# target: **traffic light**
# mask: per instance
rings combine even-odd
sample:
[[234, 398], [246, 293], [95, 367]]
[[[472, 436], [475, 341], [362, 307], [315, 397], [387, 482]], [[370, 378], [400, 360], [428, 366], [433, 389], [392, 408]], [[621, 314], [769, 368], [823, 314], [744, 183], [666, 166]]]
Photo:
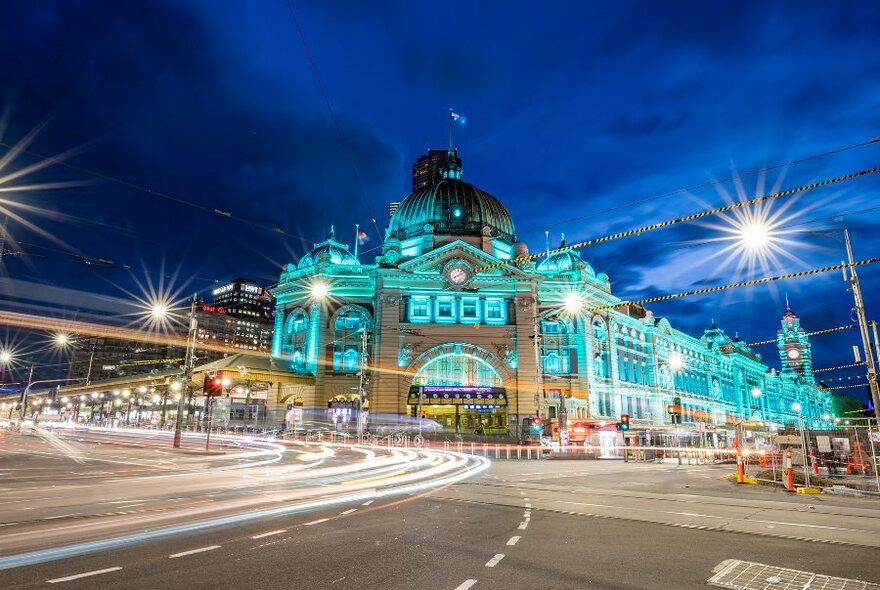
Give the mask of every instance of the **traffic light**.
[[212, 376], [206, 375], [203, 384], [203, 390], [206, 397], [220, 397], [223, 393], [223, 379], [222, 375], [214, 375]]
[[618, 425], [618, 429], [622, 431], [628, 431], [630, 428], [630, 416], [627, 414], [622, 414], [620, 417], [620, 421]]
[[541, 417], [535, 417], [531, 418], [530, 423], [530, 429], [533, 434], [541, 434], [544, 428], [544, 424], [540, 418]]

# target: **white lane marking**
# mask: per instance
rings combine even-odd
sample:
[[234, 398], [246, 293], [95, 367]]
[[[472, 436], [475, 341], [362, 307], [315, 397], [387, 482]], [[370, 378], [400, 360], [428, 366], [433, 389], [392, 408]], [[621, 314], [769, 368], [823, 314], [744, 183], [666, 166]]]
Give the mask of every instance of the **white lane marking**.
[[341, 515], [345, 515], [350, 514], [358, 510], [356, 508], [352, 508], [352, 509], [347, 510], [340, 513]]
[[521, 522], [519, 526], [518, 525], [518, 530], [526, 530], [527, 527], [529, 523], [529, 520], [524, 520], [526, 521]]
[[52, 579], [46, 581], [47, 583], [52, 584], [69, 581], [91, 576], [117, 571], [123, 569], [121, 566], [114, 567], [77, 574], [60, 578]]
[[485, 567], [494, 567], [506, 556], [503, 554], [497, 554], [485, 564]]
[[326, 518], [322, 518], [324, 519], [321, 519], [306, 523], [305, 524], [304, 526], [310, 526], [326, 522], [330, 519]]
[[530, 498], [526, 497], [522, 499], [525, 501], [523, 502], [530, 502]]
[[532, 508], [532, 507], [531, 503], [527, 502], [526, 504], [525, 502], [525, 508]]
[[521, 491], [519, 491], [519, 493], [520, 495], [525, 496], [525, 492]]
[[513, 536], [508, 540], [507, 545], [510, 546], [514, 546], [521, 538], [520, 536]]
[[284, 533], [288, 531], [285, 529], [276, 530], [256, 535], [252, 536], [251, 535], [251, 539], [260, 539], [266, 537]]
[[217, 549], [222, 547], [219, 545], [212, 545], [214, 546], [209, 546], [187, 551], [169, 555], [169, 559], [172, 559], [190, 555], [209, 551]]
[[467, 590], [470, 588], [475, 584], [476, 584], [477, 580], [473, 579], [468, 579], [458, 586], [457, 586], [455, 590]]
[[374, 501], [375, 500], [370, 500], [366, 502], [365, 502], [361, 505], [366, 506], [367, 506], [371, 505]]
[[523, 515], [524, 518], [526, 519], [530, 519], [531, 515], [531, 512], [529, 511], [525, 511]]

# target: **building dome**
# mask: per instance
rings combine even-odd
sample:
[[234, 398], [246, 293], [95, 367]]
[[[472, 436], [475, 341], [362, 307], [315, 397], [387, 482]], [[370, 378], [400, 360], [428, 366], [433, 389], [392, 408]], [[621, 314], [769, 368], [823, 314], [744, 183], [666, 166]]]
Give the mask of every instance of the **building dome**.
[[501, 239], [512, 244], [515, 240], [515, 228], [510, 214], [497, 198], [467, 182], [462, 181], [460, 161], [450, 149], [449, 160], [443, 171], [443, 179], [433, 185], [414, 191], [401, 202], [390, 221], [388, 235], [401, 240], [424, 234], [483, 236], [488, 232], [489, 236]]
[[[549, 274], [562, 273], [576, 271], [584, 271], [591, 276], [595, 276], [593, 269], [583, 260], [578, 252], [574, 249], [570, 249], [555, 253], [548, 256], [538, 264], [536, 270], [539, 272]], [[564, 248], [566, 245], [564, 235], [558, 248]]]
[[348, 249], [346, 245], [335, 241], [335, 231], [332, 226], [330, 232], [326, 241], [314, 245], [313, 249], [299, 261], [297, 268], [301, 269], [318, 264], [325, 263], [340, 265], [358, 265], [359, 263], [357, 259]]

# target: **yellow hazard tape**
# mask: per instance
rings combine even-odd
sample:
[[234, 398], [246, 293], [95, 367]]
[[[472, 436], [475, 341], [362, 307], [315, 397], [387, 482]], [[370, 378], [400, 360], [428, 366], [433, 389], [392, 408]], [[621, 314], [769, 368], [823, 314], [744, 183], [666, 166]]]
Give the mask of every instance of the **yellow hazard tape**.
[[851, 368], [863, 366], [866, 363], [862, 362], [857, 362], [859, 363], [855, 363], [833, 367], [821, 368], [817, 369], [813, 369], [812, 373], [817, 373], [837, 370], [841, 370]]
[[708, 216], [740, 208], [770, 200], [789, 196], [809, 190], [880, 172], [880, 166], [794, 188], [721, 207], [711, 209], [671, 220], [584, 241], [539, 253], [521, 256], [508, 260], [475, 268], [475, 273], [501, 267], [508, 264], [514, 264], [562, 252], [635, 235]]

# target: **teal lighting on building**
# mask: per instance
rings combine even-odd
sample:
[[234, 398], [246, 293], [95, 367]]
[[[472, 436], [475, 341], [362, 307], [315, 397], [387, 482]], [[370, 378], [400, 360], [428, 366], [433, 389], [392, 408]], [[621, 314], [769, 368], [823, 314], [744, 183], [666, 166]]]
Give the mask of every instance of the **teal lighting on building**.
[[[771, 366], [737, 336], [730, 336], [712, 321], [702, 334], [690, 335], [673, 328], [671, 321], [636, 305], [590, 314], [584, 310], [619, 304], [607, 274], [598, 272], [575, 250], [561, 250], [536, 262], [516, 262], [475, 275], [472, 269], [528, 254], [528, 246], [518, 241], [511, 215], [496, 197], [461, 179], [461, 160], [451, 151], [438, 182], [417, 189], [401, 201], [388, 223], [382, 250], [374, 261], [359, 261], [332, 231], [296, 264], [286, 264], [274, 293], [277, 304], [272, 354], [277, 365], [314, 378], [314, 385], [295, 394], [316, 408], [347, 401], [358, 388], [365, 330], [369, 374], [365, 379], [371, 412], [412, 417], [418, 406], [447, 431], [518, 434], [531, 417], [554, 420], [564, 397], [569, 420], [617, 421], [624, 414], [631, 418], [631, 434], [657, 426], [686, 431], [710, 424], [719, 440], [729, 440], [738, 424], [769, 431], [802, 418], [809, 424], [819, 424], [831, 410], [829, 395], [815, 385], [811, 347], [799, 317], [787, 306], [777, 330], [778, 357]], [[327, 286], [325, 297], [314, 297], [309, 288], [319, 281]]]

